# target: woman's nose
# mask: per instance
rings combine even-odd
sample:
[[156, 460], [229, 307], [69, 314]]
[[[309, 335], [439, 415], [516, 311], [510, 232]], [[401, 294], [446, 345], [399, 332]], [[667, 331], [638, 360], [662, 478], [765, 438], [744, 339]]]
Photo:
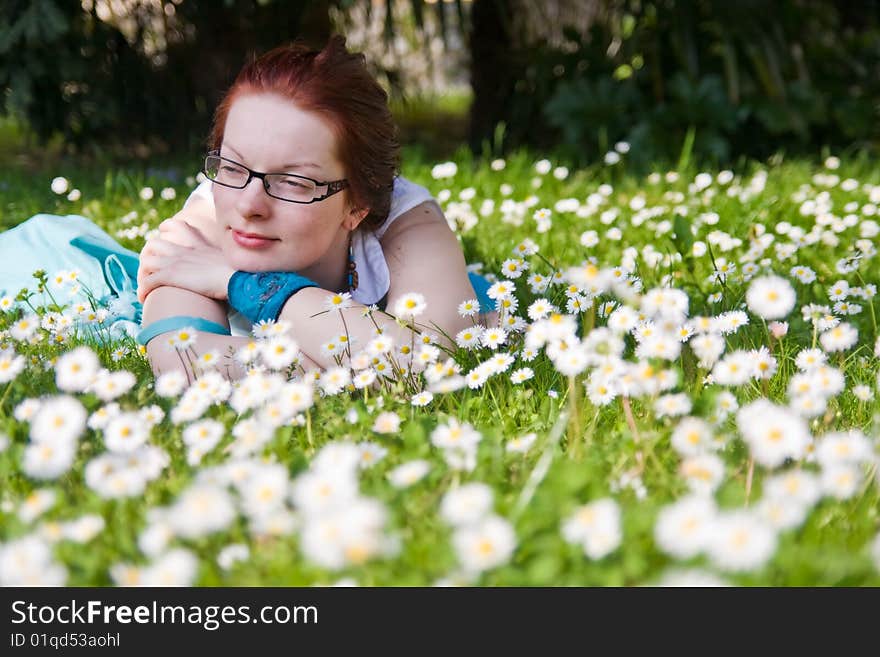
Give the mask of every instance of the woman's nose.
[[238, 210], [243, 217], [250, 218], [257, 218], [266, 217], [268, 213], [268, 205], [270, 200], [264, 188], [264, 184], [262, 180], [258, 178], [253, 178], [245, 187], [240, 190], [236, 204]]

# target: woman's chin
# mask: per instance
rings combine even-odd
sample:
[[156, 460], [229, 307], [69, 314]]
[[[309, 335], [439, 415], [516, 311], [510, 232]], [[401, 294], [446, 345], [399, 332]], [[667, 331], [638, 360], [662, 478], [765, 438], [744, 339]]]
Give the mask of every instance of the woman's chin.
[[275, 266], [274, 258], [270, 257], [265, 253], [257, 253], [243, 248], [233, 243], [224, 245], [223, 251], [227, 261], [235, 270], [251, 272], [276, 271], [279, 269]]

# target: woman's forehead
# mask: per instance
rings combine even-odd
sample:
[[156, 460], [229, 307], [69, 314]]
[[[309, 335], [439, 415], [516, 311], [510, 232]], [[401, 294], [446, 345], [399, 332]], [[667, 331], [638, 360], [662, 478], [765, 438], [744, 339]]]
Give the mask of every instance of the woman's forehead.
[[336, 137], [328, 121], [315, 112], [304, 111], [288, 99], [274, 94], [259, 93], [242, 95], [232, 103], [225, 125], [223, 141], [224, 147], [234, 150], [239, 157], [248, 158], [250, 166], [287, 166], [310, 163], [325, 171], [338, 166]]

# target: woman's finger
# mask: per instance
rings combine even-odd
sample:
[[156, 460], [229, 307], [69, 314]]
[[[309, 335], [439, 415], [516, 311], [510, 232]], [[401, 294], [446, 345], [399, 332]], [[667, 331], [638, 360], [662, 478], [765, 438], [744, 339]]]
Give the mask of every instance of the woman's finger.
[[146, 274], [142, 277], [139, 275], [137, 295], [140, 302], [144, 303], [150, 292], [157, 287], [156, 276], [156, 272], [150, 272], [152, 273]]
[[172, 255], [180, 253], [190, 248], [165, 239], [161, 237], [153, 237], [147, 244], [150, 248], [150, 252], [151, 252], [161, 255]]
[[176, 244], [187, 247], [199, 246], [207, 242], [202, 233], [190, 224], [181, 220], [165, 220], [159, 227], [161, 237]]

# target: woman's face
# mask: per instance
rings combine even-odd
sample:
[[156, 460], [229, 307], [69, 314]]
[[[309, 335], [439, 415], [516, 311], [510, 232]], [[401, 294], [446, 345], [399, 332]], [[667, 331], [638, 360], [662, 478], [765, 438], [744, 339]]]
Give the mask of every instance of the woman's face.
[[[339, 281], [326, 279], [336, 277], [347, 246], [348, 232], [357, 226], [358, 216], [349, 207], [347, 189], [324, 200], [308, 204], [299, 204], [270, 197], [265, 191], [260, 179], [253, 178], [245, 189], [235, 189], [213, 184], [213, 190], [217, 219], [223, 229], [222, 247], [232, 267], [245, 271], [296, 271], [333, 290]], [[329, 123], [316, 114], [303, 111], [282, 96], [268, 93], [250, 93], [237, 98], [229, 110], [220, 154], [257, 172], [299, 174], [321, 182], [340, 180], [346, 176], [336, 154], [336, 139]]]

